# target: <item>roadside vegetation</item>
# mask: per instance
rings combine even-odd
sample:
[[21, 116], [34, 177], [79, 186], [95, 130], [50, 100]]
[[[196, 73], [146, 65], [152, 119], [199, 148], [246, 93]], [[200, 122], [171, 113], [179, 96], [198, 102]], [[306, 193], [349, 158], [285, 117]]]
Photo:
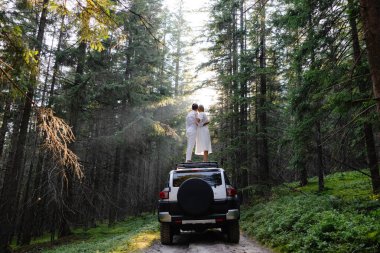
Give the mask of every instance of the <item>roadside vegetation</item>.
[[318, 178], [312, 178], [307, 186], [297, 187], [296, 182], [286, 186], [295, 187], [293, 191], [283, 185], [274, 189], [274, 194], [269, 201], [262, 201], [257, 204], [251, 204], [243, 211], [241, 224], [243, 230], [263, 243], [279, 252], [332, 252], [336, 253], [355, 252], [377, 252], [380, 247], [380, 206], [379, 195], [373, 195], [371, 191], [371, 183], [368, 177], [358, 172], [345, 172], [330, 175], [326, 177], [326, 190], [322, 193], [318, 193]]
[[150, 246], [153, 242], [159, 238], [158, 224], [156, 215], [145, 215], [138, 217], [132, 217], [116, 224], [112, 227], [108, 227], [108, 223], [100, 224], [97, 227], [86, 230], [80, 229], [76, 229], [73, 231], [73, 235], [62, 240], [54, 241], [54, 245], [50, 243], [50, 235], [33, 240], [30, 246], [22, 247], [15, 248], [17, 253], [25, 252], [64, 253], [91, 252], [95, 252], [99, 253], [106, 252], [118, 253], [123, 252], [136, 252]]

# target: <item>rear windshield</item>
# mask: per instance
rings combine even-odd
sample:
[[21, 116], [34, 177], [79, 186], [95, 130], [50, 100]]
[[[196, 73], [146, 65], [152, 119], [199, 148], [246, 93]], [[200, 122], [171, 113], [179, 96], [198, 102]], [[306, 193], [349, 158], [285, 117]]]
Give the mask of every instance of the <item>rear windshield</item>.
[[193, 178], [197, 178], [202, 179], [207, 182], [211, 186], [217, 186], [222, 185], [221, 173], [218, 171], [210, 171], [204, 172], [177, 172], [173, 174], [173, 187], [179, 187], [182, 183], [188, 179]]

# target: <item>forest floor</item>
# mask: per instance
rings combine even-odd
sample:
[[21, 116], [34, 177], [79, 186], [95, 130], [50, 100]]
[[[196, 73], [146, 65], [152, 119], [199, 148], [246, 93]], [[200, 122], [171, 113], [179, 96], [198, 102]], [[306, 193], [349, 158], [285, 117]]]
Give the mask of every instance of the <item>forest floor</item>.
[[110, 229], [107, 224], [99, 224], [96, 228], [91, 228], [85, 231], [82, 229], [75, 229], [73, 235], [67, 238], [54, 241], [52, 245], [49, 240], [51, 235], [44, 236], [33, 241], [31, 245], [22, 247], [14, 247], [16, 253], [76, 253], [80, 252], [97, 253], [110, 252], [114, 253], [142, 251], [140, 250], [149, 247], [159, 239], [159, 225], [157, 221], [157, 216], [149, 214], [138, 217], [132, 217], [124, 221], [118, 223]]
[[373, 253], [378, 253], [380, 246], [380, 195], [373, 195], [370, 178], [362, 173], [370, 174], [368, 170], [362, 170], [363, 173], [354, 171], [334, 173], [325, 177], [325, 189], [322, 193], [318, 193], [318, 178], [309, 179], [309, 184], [303, 187], [298, 187], [298, 183], [292, 183], [273, 188], [272, 197], [268, 200], [257, 200], [244, 208], [241, 220], [241, 226], [245, 233], [256, 238], [260, 242], [272, 248], [277, 252], [303, 252], [344, 253], [348, 252]]
[[242, 209], [241, 226], [243, 233], [239, 244], [228, 244], [224, 235], [218, 230], [211, 230], [204, 233], [185, 233], [174, 237], [174, 245], [168, 246], [161, 245], [159, 241], [159, 226], [156, 215], [144, 215], [140, 217], [132, 217], [109, 228], [106, 223], [85, 231], [82, 229], [74, 230], [74, 235], [64, 240], [58, 240], [52, 245], [49, 241], [49, 236], [39, 238], [27, 247], [16, 248], [16, 252], [22, 253], [29, 252], [63, 253], [86, 252], [102, 253], [141, 252], [151, 253], [166, 252], [171, 253], [182, 252], [189, 253], [196, 252], [201, 253], [212, 252], [225, 253], [229, 252], [240, 253], [267, 253], [271, 252], [250, 238], [255, 238], [262, 244], [273, 249], [277, 252], [316, 252], [333, 253], [345, 252], [378, 253], [380, 246], [380, 206], [379, 195], [373, 195], [371, 191], [371, 184], [368, 177], [358, 172], [344, 172], [328, 175], [325, 179], [325, 190], [322, 194], [317, 192], [318, 186], [317, 178], [310, 179], [308, 185], [304, 187], [298, 187], [296, 182], [274, 188], [270, 199], [259, 199], [246, 204]]
[[179, 235], [174, 236], [174, 240], [173, 245], [168, 246], [160, 244], [159, 237], [159, 226], [156, 215], [143, 215], [145, 216], [131, 218], [123, 222], [120, 222], [112, 228], [108, 228], [107, 224], [102, 224], [95, 228], [88, 229], [87, 231], [79, 230], [74, 230], [74, 235], [64, 240], [56, 240], [53, 245], [48, 241], [48, 237], [40, 238], [27, 247], [16, 248], [16, 252], [21, 253], [75, 253], [79, 252], [100, 253], [124, 253], [128, 252], [163, 253], [208, 253], [212, 252], [225, 253], [272, 253], [253, 240], [242, 235], [239, 244], [226, 243], [226, 236], [219, 230], [211, 230], [201, 233], [186, 232]]

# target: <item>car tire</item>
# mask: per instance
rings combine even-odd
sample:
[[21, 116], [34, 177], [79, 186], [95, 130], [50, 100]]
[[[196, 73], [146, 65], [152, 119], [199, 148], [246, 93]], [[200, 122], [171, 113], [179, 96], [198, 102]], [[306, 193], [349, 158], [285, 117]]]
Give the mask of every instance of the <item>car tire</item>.
[[172, 230], [173, 235], [180, 235], [181, 234], [180, 229], [179, 227], [173, 227], [171, 228]]
[[160, 228], [161, 243], [165, 245], [169, 245], [172, 244], [173, 240], [173, 232], [170, 224], [168, 223], [161, 223]]
[[228, 241], [231, 243], [239, 243], [240, 238], [240, 234], [239, 223], [236, 219], [236, 221], [230, 221], [227, 226], [226, 229]]

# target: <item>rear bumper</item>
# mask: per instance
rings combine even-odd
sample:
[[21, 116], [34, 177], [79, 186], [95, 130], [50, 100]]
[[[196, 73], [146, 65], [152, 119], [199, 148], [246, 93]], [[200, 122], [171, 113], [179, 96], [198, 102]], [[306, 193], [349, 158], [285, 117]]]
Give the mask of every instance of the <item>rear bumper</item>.
[[168, 213], [170, 212], [159, 212], [158, 214], [158, 218], [159, 222], [171, 222], [172, 220], [172, 216]]
[[[221, 200], [217, 200], [213, 202], [209, 210], [205, 215], [220, 214], [227, 214], [228, 210], [240, 209], [240, 203], [238, 199], [236, 198], [230, 198], [232, 199]], [[179, 205], [177, 201], [158, 200], [158, 213], [165, 212], [169, 213], [173, 216], [178, 215], [184, 215], [185, 213]]]
[[231, 209], [233, 210], [228, 210], [227, 214], [226, 215], [226, 220], [236, 220], [240, 218], [240, 210], [238, 209]]
[[211, 227], [220, 227], [232, 220], [240, 220], [240, 204], [237, 198], [230, 198], [232, 199], [220, 200], [214, 201], [210, 208], [208, 212], [202, 216], [197, 216], [195, 217], [186, 215], [186, 214], [179, 205], [177, 201], [164, 201], [160, 200], [158, 203], [158, 218], [159, 222], [170, 223], [174, 226], [181, 227], [181, 228], [194, 226], [198, 227], [202, 226]]
[[226, 214], [213, 214], [205, 216], [199, 217], [192, 217], [181, 215], [172, 215], [168, 212], [159, 212], [158, 214], [158, 218], [159, 222], [164, 222], [173, 223], [178, 225], [183, 224], [204, 224], [221, 223], [227, 221], [234, 220], [238, 220], [240, 217], [240, 213], [239, 209], [231, 209], [226, 212]]

